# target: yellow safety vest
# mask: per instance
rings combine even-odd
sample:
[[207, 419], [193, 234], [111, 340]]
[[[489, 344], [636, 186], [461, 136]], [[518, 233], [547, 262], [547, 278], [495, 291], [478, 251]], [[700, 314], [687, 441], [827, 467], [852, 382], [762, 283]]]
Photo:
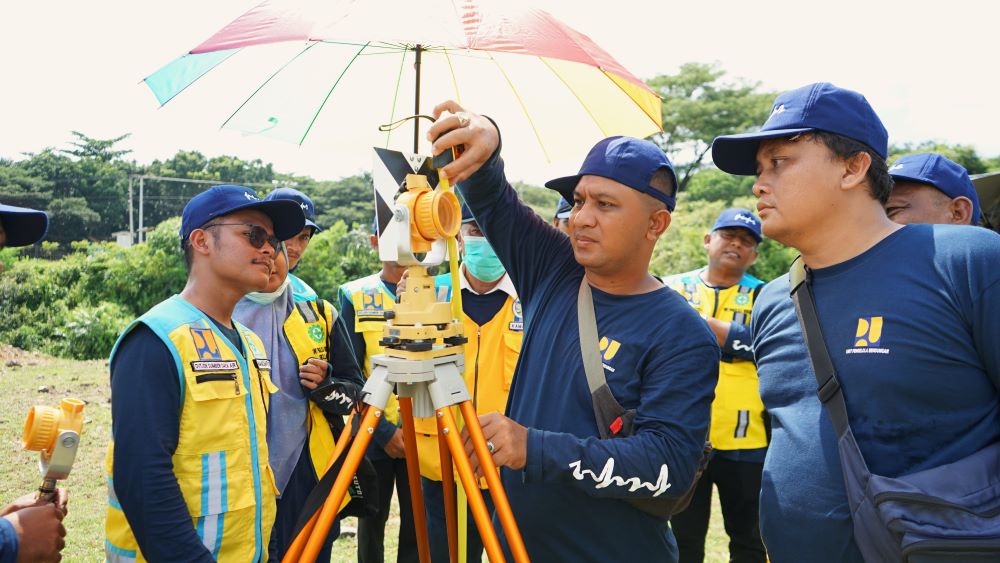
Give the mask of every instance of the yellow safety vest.
[[[328, 361], [328, 338], [336, 319], [336, 311], [330, 303], [323, 300], [321, 309], [318, 297], [301, 299], [299, 294], [293, 293], [294, 305], [291, 313], [284, 323], [283, 332], [296, 357], [298, 365], [303, 365], [310, 357]], [[321, 408], [314, 402], [310, 400], [307, 421], [308, 442], [310, 455], [317, 479], [321, 479], [335, 445], [335, 436]]]
[[[268, 561], [267, 549], [275, 514], [275, 484], [268, 462], [266, 434], [266, 413], [270, 394], [277, 390], [270, 378], [270, 366], [260, 339], [244, 326], [234, 323], [241, 337], [246, 359], [225, 336], [214, 329], [210, 320], [190, 303], [175, 295], [154, 307], [124, 330], [111, 353], [111, 363], [123, 338], [139, 323], [144, 323], [161, 339], [173, 355], [179, 375], [181, 395], [178, 445], [172, 457], [174, 473], [196, 529], [204, 544], [218, 561], [245, 562]], [[114, 441], [107, 448], [106, 465], [109, 497], [106, 518], [106, 556], [109, 561], [145, 561], [115, 494], [113, 483]]]
[[[759, 383], [755, 364], [750, 361], [724, 355], [720, 364], [718, 382], [712, 407], [710, 438], [713, 448], [720, 450], [741, 450], [767, 447], [767, 438], [764, 415], [765, 409], [759, 393]], [[679, 293], [701, 314], [724, 321], [749, 325], [754, 300], [764, 282], [745, 274], [738, 284], [724, 289], [711, 287], [704, 283], [700, 275], [705, 268], [669, 277], [664, 283]], [[750, 346], [750, 341], [739, 345]]]
[[[494, 412], [504, 413], [523, 339], [523, 320], [520, 301], [509, 295], [500, 311], [488, 322], [480, 326], [463, 313], [465, 335], [470, 341], [463, 347], [466, 367], [465, 380], [478, 415]], [[437, 425], [435, 417], [415, 418], [415, 423], [421, 475], [429, 479], [441, 481], [440, 457], [437, 439]], [[458, 407], [452, 409], [454, 416], [458, 417]], [[485, 481], [481, 480], [481, 486], [485, 487]]]
[[[378, 274], [373, 275], [349, 282], [340, 288], [340, 292], [348, 296], [353, 306], [355, 315], [354, 324], [355, 332], [361, 333], [365, 343], [366, 353], [362, 369], [366, 379], [371, 375], [371, 357], [384, 353], [384, 349], [379, 343], [383, 336], [383, 328], [386, 322], [384, 312], [394, 310], [395, 296], [383, 284]], [[391, 394], [388, 400], [384, 412], [385, 419], [395, 425], [399, 425], [399, 407], [395, 394]]]

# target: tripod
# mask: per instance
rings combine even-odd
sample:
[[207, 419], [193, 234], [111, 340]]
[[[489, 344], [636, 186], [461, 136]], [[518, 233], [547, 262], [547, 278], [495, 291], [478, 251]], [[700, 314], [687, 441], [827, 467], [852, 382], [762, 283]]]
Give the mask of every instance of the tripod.
[[[362, 391], [362, 400], [366, 405], [356, 430], [352, 422], [342, 432], [330, 460], [330, 466], [343, 454], [352, 434], [356, 434], [342, 467], [322, 508], [308, 523], [286, 552], [282, 562], [314, 561], [339, 509], [394, 387], [398, 395], [418, 551], [421, 563], [430, 563], [430, 556], [413, 418], [434, 416], [437, 422], [450, 558], [453, 563], [457, 562], [457, 521], [454, 477], [450, 469], [454, 463], [490, 562], [505, 562], [498, 538], [462, 442], [451, 407], [457, 405], [463, 417], [515, 561], [519, 563], [529, 561], [526, 550], [463, 378], [464, 362], [461, 345], [466, 341], [461, 322], [456, 319], [449, 304], [436, 301], [433, 281], [424, 265], [411, 266], [406, 288], [397, 308], [385, 315], [392, 323], [386, 326], [382, 343], [386, 354], [371, 357], [373, 371]], [[397, 209], [397, 220], [410, 222], [406, 206]], [[453, 273], [457, 271], [453, 238], [449, 242]], [[409, 254], [410, 249], [407, 241], [399, 245]]]

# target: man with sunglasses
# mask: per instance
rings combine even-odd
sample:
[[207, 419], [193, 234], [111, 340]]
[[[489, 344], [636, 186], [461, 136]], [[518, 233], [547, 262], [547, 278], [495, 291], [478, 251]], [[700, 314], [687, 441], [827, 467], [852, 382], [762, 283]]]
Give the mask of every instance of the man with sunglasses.
[[729, 538], [730, 561], [735, 563], [764, 562], [766, 558], [758, 527], [758, 499], [767, 442], [766, 413], [758, 391], [758, 381], [751, 344], [750, 325], [753, 302], [765, 283], [746, 273], [758, 257], [758, 246], [762, 239], [759, 219], [749, 209], [734, 208], [724, 210], [717, 218], [710, 232], [704, 236], [704, 247], [708, 256], [708, 266], [667, 278], [663, 283], [681, 294], [705, 319], [722, 349], [718, 383], [712, 407], [710, 438], [715, 452], [697, 487], [688, 507], [670, 519], [678, 543], [679, 563], [702, 563], [705, 555], [705, 541], [709, 523], [713, 484], [718, 488], [725, 528]]
[[113, 438], [107, 452], [108, 503], [106, 523], [106, 556], [109, 561], [264, 561], [275, 512], [274, 479], [268, 464], [266, 417], [271, 392], [270, 365], [260, 338], [231, 318], [235, 305], [245, 294], [266, 289], [280, 242], [300, 232], [305, 222], [301, 208], [293, 201], [261, 201], [255, 192], [242, 186], [215, 186], [194, 197], [184, 208], [180, 235], [189, 277], [183, 290], [149, 310], [124, 330], [110, 355]]

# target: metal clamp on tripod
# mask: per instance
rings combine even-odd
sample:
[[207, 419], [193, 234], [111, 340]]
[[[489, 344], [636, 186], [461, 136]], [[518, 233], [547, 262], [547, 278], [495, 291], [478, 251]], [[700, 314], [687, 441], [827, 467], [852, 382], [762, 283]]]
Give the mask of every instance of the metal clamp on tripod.
[[382, 344], [386, 353], [371, 357], [372, 372], [362, 391], [365, 408], [356, 432], [350, 423], [338, 440], [330, 465], [337, 461], [350, 442], [345, 461], [321, 510], [312, 518], [289, 548], [282, 561], [314, 561], [330, 528], [391, 394], [395, 388], [398, 394], [418, 550], [421, 563], [430, 563], [430, 552], [420, 480], [417, 445], [413, 417], [435, 417], [437, 421], [451, 563], [457, 563], [457, 534], [453, 460], [490, 562], [505, 561], [479, 486], [467, 457], [451, 407], [458, 405], [480, 462], [501, 523], [515, 561], [528, 562], [527, 553], [464, 381], [463, 329], [459, 294], [451, 305], [437, 301], [433, 278], [428, 275], [427, 267], [442, 263], [447, 246], [454, 286], [459, 288], [456, 240], [461, 214], [459, 202], [442, 173], [438, 190], [432, 190], [425, 175], [407, 174], [393, 211], [392, 221], [399, 224], [397, 240], [398, 262], [410, 268], [407, 284], [396, 310], [387, 312]]

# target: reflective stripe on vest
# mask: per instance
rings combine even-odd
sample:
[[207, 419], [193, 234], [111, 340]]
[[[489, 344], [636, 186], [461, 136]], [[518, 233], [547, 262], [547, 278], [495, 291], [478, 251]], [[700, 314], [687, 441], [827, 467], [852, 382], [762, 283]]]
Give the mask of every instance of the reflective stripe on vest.
[[[184, 391], [180, 408], [178, 444], [171, 460], [180, 491], [192, 517], [192, 525], [208, 548], [219, 561], [264, 561], [267, 557], [267, 547], [275, 511], [275, 491], [273, 477], [267, 464], [266, 411], [270, 393], [276, 390], [270, 379], [270, 368], [260, 340], [242, 325], [236, 324], [246, 357], [195, 308], [177, 295], [153, 308], [125, 330], [112, 352], [112, 363], [119, 343], [138, 322], [144, 323], [160, 338], [174, 357]], [[106, 556], [144, 561], [114, 491], [113, 458], [114, 440], [108, 446], [106, 462], [109, 490], [106, 524]], [[247, 436], [248, 441], [234, 443], [233, 436]]]
[[[712, 418], [710, 440], [714, 448], [724, 450], [757, 449], [768, 445], [764, 420], [764, 406], [759, 394], [757, 372], [753, 362], [737, 358], [726, 357], [720, 364], [719, 378], [712, 407]], [[727, 322], [749, 325], [756, 290], [764, 284], [760, 281], [746, 274], [736, 285], [723, 289], [712, 288], [703, 282], [701, 275], [704, 269], [694, 271], [667, 278], [664, 283], [679, 293], [701, 314]]]

